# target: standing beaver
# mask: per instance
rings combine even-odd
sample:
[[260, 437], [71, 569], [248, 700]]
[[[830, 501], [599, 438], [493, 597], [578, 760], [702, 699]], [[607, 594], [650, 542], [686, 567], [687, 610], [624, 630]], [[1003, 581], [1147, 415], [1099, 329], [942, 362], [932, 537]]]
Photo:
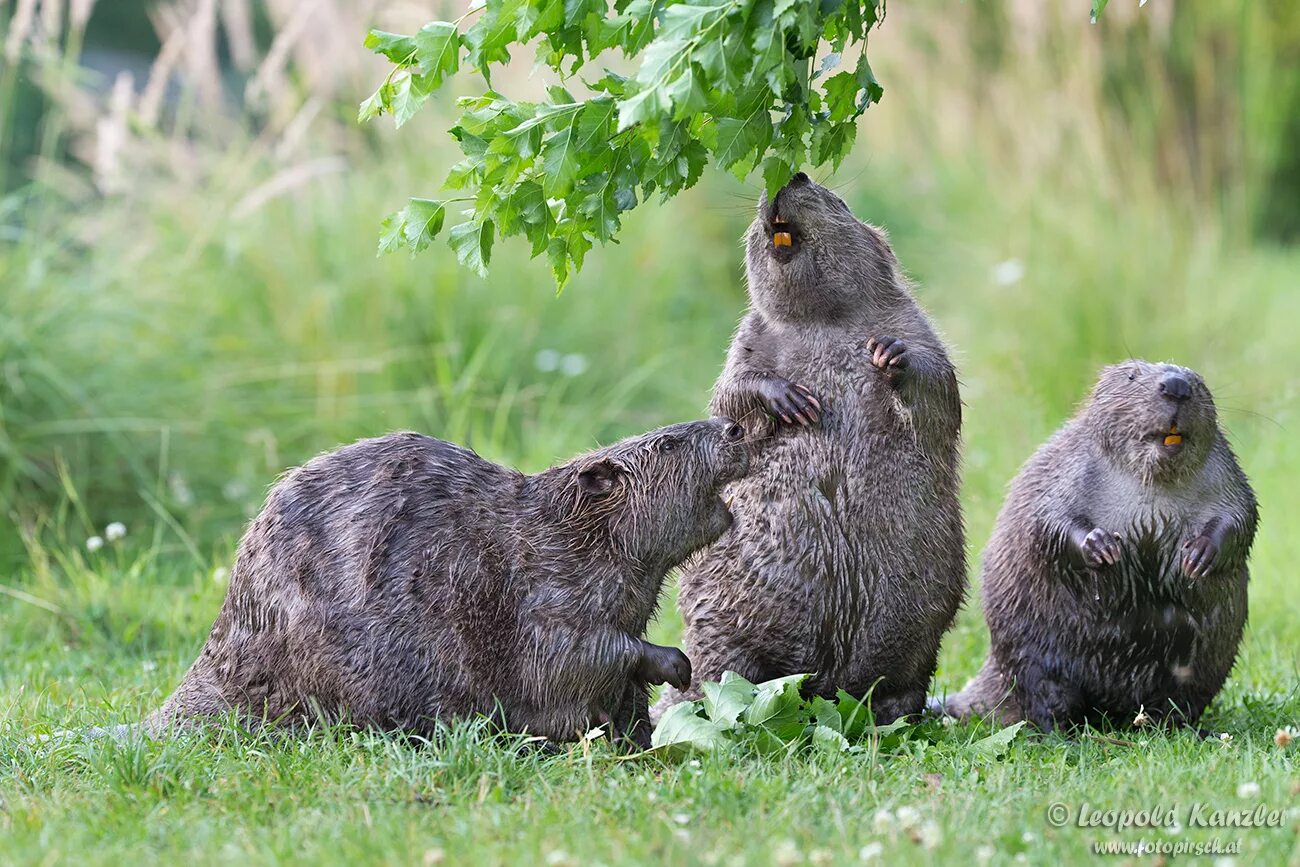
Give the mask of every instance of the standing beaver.
[[[800, 173], [769, 202], [764, 200], [748, 233], [746, 265], [751, 308], [739, 327], [710, 407], [741, 422], [754, 446], [753, 473], [727, 491], [736, 517], [734, 529], [685, 568], [680, 580], [680, 606], [686, 625], [685, 642], [699, 680], [715, 680], [727, 669], [756, 681], [799, 672], [814, 672], [806, 687], [810, 693], [833, 694], [838, 687], [860, 696], [872, 691], [873, 711], [881, 722], [921, 711], [941, 640], [965, 594], [964, 533], [958, 500], [961, 407], [956, 376], [944, 345], [910, 293], [883, 233], [857, 220], [839, 197]], [[691, 695], [668, 690], [657, 710]]]
[[1046, 730], [1109, 716], [1125, 722], [1144, 712], [1149, 719], [1193, 725], [1221, 687], [1232, 666], [1247, 614], [1247, 559], [1257, 523], [1256, 499], [1217, 422], [1214, 402], [1201, 377], [1184, 367], [1133, 360], [1104, 369], [1088, 403], [1029, 460], [1012, 484], [983, 560], [983, 597], [992, 650], [982, 670], [946, 707], [953, 714], [988, 713], [1005, 722], [1026, 719]]
[[603, 720], [641, 745], [648, 745], [647, 684], [688, 684], [691, 664], [681, 651], [648, 643], [641, 636], [656, 606], [663, 577], [692, 552], [718, 538], [732, 522], [720, 490], [748, 467], [741, 428], [725, 418], [666, 427], [586, 455], [531, 477], [496, 465], [461, 447], [410, 432], [365, 440], [316, 458], [280, 481], [241, 542], [226, 599], [203, 650], [174, 694], [146, 725], [150, 731], [235, 708], [252, 721], [346, 718], [357, 724], [427, 733], [439, 718], [494, 713], [506, 727], [556, 739], [572, 739]]

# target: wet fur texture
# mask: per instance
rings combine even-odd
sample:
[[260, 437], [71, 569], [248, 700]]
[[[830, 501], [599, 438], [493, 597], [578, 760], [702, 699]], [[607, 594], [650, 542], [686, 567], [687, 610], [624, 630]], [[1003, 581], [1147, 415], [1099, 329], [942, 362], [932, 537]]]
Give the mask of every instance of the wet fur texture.
[[[1247, 559], [1257, 524], [1256, 499], [1218, 424], [1211, 394], [1198, 374], [1185, 368], [1134, 360], [1106, 368], [1083, 409], [1031, 457], [1013, 482], [983, 558], [983, 603], [991, 637], [991, 652], [981, 672], [946, 705], [949, 713], [991, 715], [1005, 723], [1026, 718], [1045, 730], [1085, 722], [1131, 723], [1141, 711], [1152, 720], [1193, 725], [1220, 689], [1232, 667], [1247, 615]], [[1175, 422], [1184, 442], [1180, 448], [1165, 447], [1162, 442]]]
[[[961, 408], [955, 371], [942, 341], [910, 293], [883, 232], [859, 221], [837, 195], [799, 175], [769, 203], [765, 199], [746, 237], [750, 308], [737, 331], [710, 407], [742, 422], [753, 449], [752, 473], [727, 491], [737, 523], [722, 539], [683, 567], [679, 601], [696, 679], [691, 691], [666, 690], [655, 715], [674, 702], [698, 696], [698, 684], [731, 669], [754, 681], [801, 672], [812, 672], [807, 692], [832, 696], [839, 687], [859, 697], [870, 692], [878, 720], [921, 712], [941, 640], [964, 596], [966, 579], [962, 520], [958, 500]], [[794, 243], [789, 247], [773, 247], [773, 231], [789, 231]]]
[[689, 663], [679, 650], [652, 645], [641, 638], [667, 572], [728, 528], [732, 518], [719, 496], [723, 485], [742, 476], [747, 463], [738, 426], [717, 419], [670, 426], [589, 454], [531, 477], [494, 464], [458, 446], [410, 432], [365, 440], [319, 457], [281, 479], [241, 542], [224, 605], [198, 658], [148, 728], [153, 731], [234, 709], [251, 722], [347, 719], [361, 725], [426, 734], [440, 718], [493, 714], [509, 729], [569, 740], [607, 719], [639, 744], [648, 742], [647, 684], [689, 680]]

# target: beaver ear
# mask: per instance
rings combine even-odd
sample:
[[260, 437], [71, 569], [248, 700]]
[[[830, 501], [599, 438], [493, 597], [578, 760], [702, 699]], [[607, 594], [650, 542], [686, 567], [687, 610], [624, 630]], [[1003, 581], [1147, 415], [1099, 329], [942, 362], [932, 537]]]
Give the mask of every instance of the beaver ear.
[[607, 458], [603, 458], [592, 462], [580, 470], [577, 477], [577, 483], [580, 491], [584, 494], [591, 496], [602, 496], [609, 493], [614, 487], [622, 468], [616, 463]]

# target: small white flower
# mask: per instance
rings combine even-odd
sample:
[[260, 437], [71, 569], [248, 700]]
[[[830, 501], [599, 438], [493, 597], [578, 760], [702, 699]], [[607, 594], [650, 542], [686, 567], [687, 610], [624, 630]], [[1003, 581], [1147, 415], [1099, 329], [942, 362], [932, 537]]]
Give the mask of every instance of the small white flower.
[[791, 867], [804, 861], [797, 845], [791, 839], [783, 839], [774, 847], [773, 858], [778, 867]]
[[598, 726], [587, 731], [583, 738], [584, 740], [593, 741], [604, 736], [605, 732], [603, 726]]
[[222, 493], [224, 498], [229, 501], [241, 501], [246, 498], [249, 492], [249, 486], [244, 480], [238, 479], [232, 479], [224, 484], [222, 488]]
[[105, 538], [109, 542], [114, 542], [124, 537], [127, 532], [125, 525], [120, 522], [112, 522], [106, 526], [104, 533]]
[[1032, 831], [1025, 831], [1022, 835], [1022, 840], [1025, 844], [1029, 845], [1033, 844], [1036, 838]]
[[1260, 794], [1260, 786], [1255, 782], [1246, 782], [1239, 785], [1237, 789], [1237, 797], [1243, 799], [1250, 799], [1257, 798]]
[[682, 813], [675, 813], [672, 817], [674, 822], [680, 825], [686, 825], [690, 823], [691, 818], [688, 814]]
[[887, 809], [881, 808], [874, 813], [872, 823], [874, 831], [879, 834], [891, 831], [895, 828], [896, 820], [894, 814]]
[[990, 845], [985, 844], [978, 847], [975, 852], [975, 858], [977, 863], [981, 865], [988, 864], [994, 857], [996, 853], [995, 849]]
[[918, 834], [920, 844], [927, 850], [932, 850], [936, 848], [942, 840], [942, 829], [935, 821], [927, 821], [920, 826]]
[[906, 805], [897, 809], [897, 814], [898, 822], [903, 829], [910, 829], [916, 826], [919, 822], [921, 818], [921, 814], [916, 808]]
[[1277, 729], [1274, 737], [1274, 741], [1277, 746], [1281, 748], [1285, 748], [1290, 745], [1295, 738], [1296, 733], [1294, 728], [1289, 726]]
[[537, 352], [534, 358], [534, 365], [536, 369], [542, 372], [547, 373], [553, 372], [558, 369], [561, 361], [561, 357], [560, 353], [552, 349], [542, 349]]
[[141, 664], [142, 671], [146, 673], [150, 673], [157, 669], [157, 663], [153, 660], [144, 660]]
[[583, 354], [567, 354], [561, 359], [559, 368], [561, 373], [566, 376], [573, 377], [578, 376], [585, 372], [588, 368], [588, 360]]
[[1221, 742], [1225, 744], [1229, 744], [1233, 741], [1233, 737], [1230, 733], [1224, 732], [1220, 733], [1218, 737]]
[[213, 570], [212, 577], [214, 583], [221, 584], [226, 584], [229, 574], [226, 567], [218, 567]]
[[91, 553], [99, 551], [104, 546], [104, 539], [97, 535], [93, 535], [85, 540], [86, 549]]
[[879, 841], [873, 841], [860, 848], [858, 855], [859, 860], [866, 862], [880, 858], [883, 853], [883, 844]]
[[169, 476], [168, 484], [171, 494], [174, 500], [181, 505], [191, 505], [195, 502], [195, 497], [186, 480], [181, 474], [174, 472]]
[[1012, 258], [1003, 261], [995, 265], [992, 274], [994, 282], [1002, 286], [1009, 286], [1017, 283], [1025, 276], [1025, 267], [1020, 260]]
[[957, 719], [953, 716], [945, 714], [941, 718], [940, 722], [945, 727], [953, 727], [957, 723]]
[[701, 767], [701, 762], [697, 759], [692, 759], [688, 762], [688, 766], [694, 769], [697, 769]]
[[1151, 722], [1151, 718], [1145, 711], [1144, 706], [1142, 706], [1133, 721], [1133, 726], [1145, 726]]

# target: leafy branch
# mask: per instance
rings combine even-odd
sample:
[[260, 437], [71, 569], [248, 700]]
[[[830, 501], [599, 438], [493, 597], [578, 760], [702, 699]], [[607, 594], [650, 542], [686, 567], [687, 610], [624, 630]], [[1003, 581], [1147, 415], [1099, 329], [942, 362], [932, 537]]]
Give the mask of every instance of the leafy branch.
[[[425, 250], [445, 226], [447, 205], [463, 201], [465, 220], [449, 229], [448, 242], [462, 264], [485, 274], [495, 238], [524, 235], [534, 256], [547, 254], [557, 286], [563, 287], [595, 243], [615, 240], [623, 214], [657, 192], [663, 201], [694, 185], [710, 160], [743, 179], [760, 167], [766, 188], [774, 193], [802, 166], [838, 165], [854, 145], [857, 118], [883, 94], [866, 57], [867, 34], [884, 16], [884, 0], [803, 2], [792, 0], [605, 0], [487, 0], [453, 22], [433, 21], [411, 36], [371, 30], [365, 45], [395, 65], [378, 89], [360, 105], [360, 122], [389, 114], [401, 128], [463, 64], [483, 76], [484, 94], [457, 100], [461, 115], [450, 131], [465, 157], [447, 175], [443, 187], [466, 195], [448, 199], [415, 198], [385, 221], [379, 251]], [[510, 62], [510, 48], [535, 43], [539, 61], [558, 76], [543, 102], [516, 102], [492, 87], [492, 67]], [[607, 50], [642, 59], [638, 72], [630, 79], [607, 69], [594, 81], [578, 78], [578, 73]], [[852, 68], [833, 73], [850, 47], [860, 49]], [[463, 33], [460, 26], [471, 15], [478, 16]]]

